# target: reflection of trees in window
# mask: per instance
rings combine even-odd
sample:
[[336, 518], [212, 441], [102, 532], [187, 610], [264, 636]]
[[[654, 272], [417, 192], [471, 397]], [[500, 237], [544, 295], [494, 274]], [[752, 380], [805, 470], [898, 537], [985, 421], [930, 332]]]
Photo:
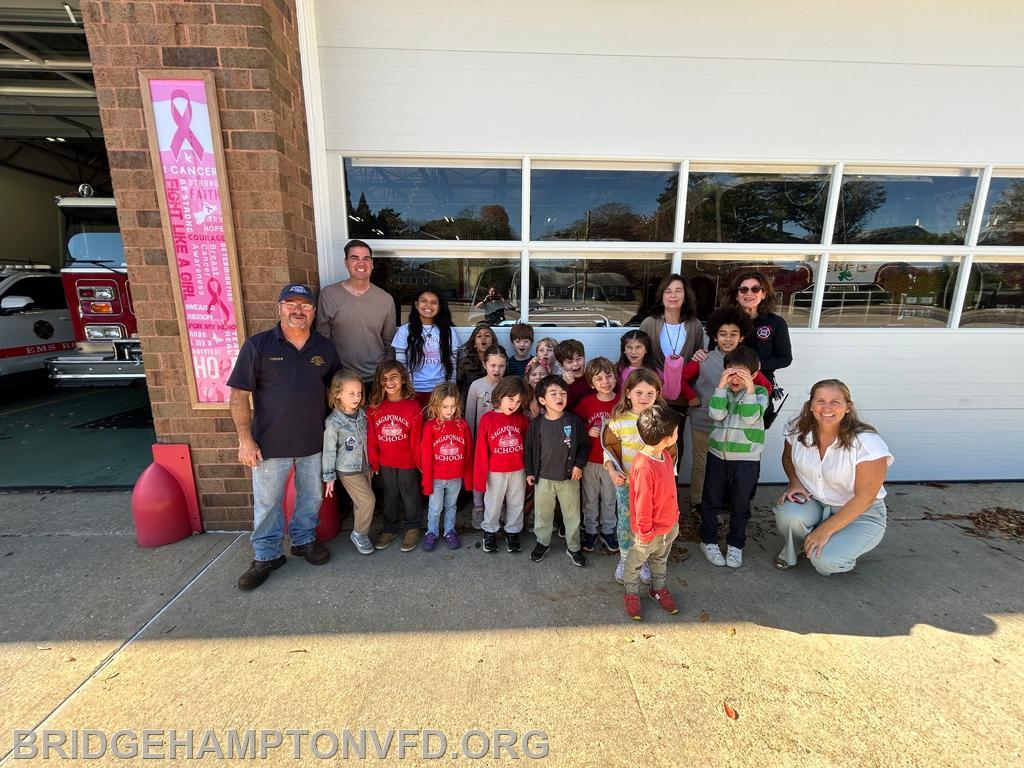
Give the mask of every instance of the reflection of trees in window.
[[[963, 183], [955, 180], [930, 177], [917, 177], [874, 179], [852, 177], [843, 180], [833, 239], [838, 243], [915, 245], [963, 244], [974, 192], [964, 195], [962, 189], [951, 188], [948, 182]], [[941, 221], [943, 205], [948, 205], [948, 212], [956, 202], [960, 200], [952, 227], [947, 232], [933, 232], [921, 225], [921, 212], [936, 213], [936, 219]], [[890, 209], [882, 213], [882, 217], [899, 222], [891, 226], [872, 227], [874, 213], [887, 204], [890, 192], [894, 193]], [[934, 191], [922, 192], [922, 185], [934, 185]]]
[[[518, 202], [521, 192], [521, 171], [490, 168], [405, 168], [352, 165], [352, 160], [345, 160], [348, 223], [351, 236], [364, 238], [413, 239], [513, 240], [518, 238]], [[353, 196], [358, 196], [358, 204], [352, 205]]]
[[760, 243], [819, 242], [823, 225], [829, 180], [827, 175], [808, 175], [792, 176], [695, 172], [691, 174], [688, 185], [685, 239], [690, 242], [737, 242]]
[[666, 182], [665, 187], [656, 199], [658, 206], [651, 214], [639, 213], [628, 203], [615, 201], [604, 203], [587, 211], [570, 225], [556, 231], [545, 239], [585, 241], [616, 240], [635, 242], [669, 242], [674, 236], [676, 198], [678, 189], [678, 176], [674, 174]]
[[1024, 179], [993, 179], [990, 186], [989, 200], [982, 226], [982, 232], [979, 238], [979, 244], [988, 245], [1024, 245]]

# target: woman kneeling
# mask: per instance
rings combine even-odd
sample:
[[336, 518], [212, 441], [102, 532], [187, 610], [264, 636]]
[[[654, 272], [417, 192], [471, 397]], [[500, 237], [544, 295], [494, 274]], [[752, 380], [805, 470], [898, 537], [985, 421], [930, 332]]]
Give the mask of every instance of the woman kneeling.
[[783, 540], [783, 548], [774, 561], [775, 567], [783, 570], [796, 566], [799, 543], [817, 571], [824, 575], [852, 570], [860, 556], [876, 547], [883, 537], [886, 525], [885, 491], [883, 483], [894, 456], [872, 426], [859, 420], [847, 386], [837, 379], [826, 379], [815, 384], [797, 419], [789, 425], [781, 461], [790, 483], [774, 509], [778, 530]]

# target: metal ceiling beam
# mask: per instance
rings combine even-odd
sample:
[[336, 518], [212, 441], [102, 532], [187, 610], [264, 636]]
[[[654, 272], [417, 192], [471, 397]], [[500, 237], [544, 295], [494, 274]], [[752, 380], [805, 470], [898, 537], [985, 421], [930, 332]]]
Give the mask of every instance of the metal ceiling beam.
[[6, 24], [0, 24], [0, 33], [6, 32], [13, 33], [38, 34], [62, 34], [85, 35], [84, 27], [67, 25], [62, 26], [52, 25]]
[[81, 78], [77, 76], [61, 70], [57, 67], [51, 66], [46, 59], [16, 42], [6, 35], [0, 34], [0, 45], [5, 47], [22, 56], [30, 61], [35, 63], [47, 71], [51, 71], [87, 90], [90, 94], [95, 94], [95, 90], [93, 86]]
[[92, 70], [91, 62], [87, 59], [43, 59], [39, 62], [32, 60], [0, 59], [0, 70], [41, 71], [55, 71], [62, 70], [87, 72]]
[[95, 99], [95, 93], [81, 88], [74, 88], [66, 86], [54, 86], [46, 87], [41, 85], [31, 86], [0, 85], [0, 95], [28, 97], [53, 98], [84, 98]]

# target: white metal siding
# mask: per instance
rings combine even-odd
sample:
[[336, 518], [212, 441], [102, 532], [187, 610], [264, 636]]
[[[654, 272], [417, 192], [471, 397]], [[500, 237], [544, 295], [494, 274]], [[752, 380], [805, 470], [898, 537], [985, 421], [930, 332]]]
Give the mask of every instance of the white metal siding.
[[316, 28], [323, 85], [327, 148], [347, 152], [570, 154], [617, 156], [891, 160], [1024, 163], [1024, 147], [1017, 128], [1024, 120], [1024, 103], [1019, 98], [1024, 61], [1018, 33], [1024, 26], [1024, 5], [990, 0], [981, 5], [916, 2], [693, 2], [453, 2], [434, 4], [395, 2], [371, 7], [351, 0], [316, 0]]

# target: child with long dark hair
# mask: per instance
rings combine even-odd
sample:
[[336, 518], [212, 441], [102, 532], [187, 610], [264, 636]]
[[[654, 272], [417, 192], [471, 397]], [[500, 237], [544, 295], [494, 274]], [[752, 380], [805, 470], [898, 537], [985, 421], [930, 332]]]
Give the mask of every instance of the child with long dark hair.
[[377, 366], [368, 412], [368, 454], [371, 467], [380, 477], [383, 490], [384, 527], [375, 544], [376, 549], [385, 549], [395, 540], [400, 526], [405, 530], [401, 548], [405, 552], [412, 551], [419, 544], [421, 515], [420, 478], [418, 466], [422, 424], [422, 409], [416, 400], [410, 376], [405, 366], [396, 360], [382, 362]]
[[620, 356], [616, 366], [618, 381], [618, 389], [621, 389], [630, 373], [640, 368], [649, 368], [660, 374], [660, 373], [650, 361], [652, 345], [650, 337], [642, 330], [630, 330], [623, 334], [620, 340]]
[[456, 380], [464, 406], [470, 385], [475, 381], [485, 375], [484, 364], [484, 355], [486, 351], [497, 343], [495, 335], [489, 325], [485, 323], [478, 323], [473, 329], [467, 341], [459, 350]]
[[421, 406], [426, 406], [434, 389], [438, 384], [455, 381], [456, 369], [456, 357], [460, 342], [458, 335], [452, 325], [450, 309], [441, 292], [433, 287], [424, 287], [415, 294], [407, 323], [397, 328], [392, 344], [396, 359], [407, 366], [411, 374], [416, 397]]

